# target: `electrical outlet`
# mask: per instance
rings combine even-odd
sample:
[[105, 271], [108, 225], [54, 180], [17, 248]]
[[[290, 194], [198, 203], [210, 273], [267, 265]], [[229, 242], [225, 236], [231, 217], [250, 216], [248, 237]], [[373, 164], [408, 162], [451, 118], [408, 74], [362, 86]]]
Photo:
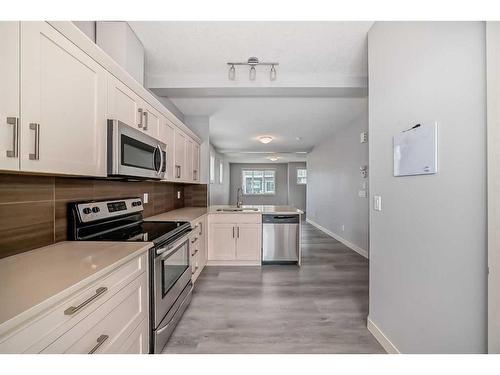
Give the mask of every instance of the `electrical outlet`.
[[381, 200], [381, 196], [375, 195], [373, 198], [373, 209], [376, 211], [382, 211]]
[[366, 132], [361, 132], [360, 135], [360, 143], [367, 143], [368, 139], [368, 133]]
[[149, 194], [148, 193], [144, 193], [143, 199], [143, 203], [146, 204], [148, 203]]
[[181, 197], [181, 192], [179, 191], [177, 191], [177, 199], [180, 199]]
[[343, 233], [345, 230], [345, 226], [343, 223], [342, 228]]

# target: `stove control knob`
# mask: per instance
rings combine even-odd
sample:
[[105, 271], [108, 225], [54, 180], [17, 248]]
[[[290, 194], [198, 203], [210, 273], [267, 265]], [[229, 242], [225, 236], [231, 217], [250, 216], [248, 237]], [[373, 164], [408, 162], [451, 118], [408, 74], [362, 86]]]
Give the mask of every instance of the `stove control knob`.
[[82, 212], [85, 214], [89, 214], [91, 213], [91, 209], [88, 207], [84, 208], [83, 208]]
[[141, 201], [136, 201], [132, 203], [132, 206], [135, 206], [133, 207], [137, 206], [141, 206], [142, 202], [141, 204]]
[[92, 210], [92, 212], [97, 213], [101, 210], [100, 209], [99, 207], [93, 207]]

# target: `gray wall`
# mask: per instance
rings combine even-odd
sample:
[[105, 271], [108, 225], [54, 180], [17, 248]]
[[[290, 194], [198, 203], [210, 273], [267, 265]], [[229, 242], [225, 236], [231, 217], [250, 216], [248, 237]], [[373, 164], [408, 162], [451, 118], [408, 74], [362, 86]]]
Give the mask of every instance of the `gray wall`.
[[[229, 204], [230, 190], [230, 165], [226, 158], [225, 158], [223, 154], [217, 153], [213, 146], [210, 144], [210, 155], [213, 155], [215, 158], [215, 178], [214, 183], [209, 184], [209, 192], [210, 200], [209, 204], [214, 205], [225, 205]], [[221, 185], [219, 181], [220, 171], [219, 166], [221, 161], [223, 164], [223, 182]], [[207, 173], [209, 173], [209, 164], [207, 168]]]
[[245, 163], [230, 163], [230, 204], [236, 204], [237, 198], [236, 196], [237, 190], [242, 184], [242, 169], [249, 169], [257, 168], [276, 169], [276, 194], [271, 196], [267, 195], [266, 196], [250, 195], [244, 196], [243, 199], [244, 204], [261, 205], [286, 205], [288, 201], [288, 168], [287, 163], [263, 163], [259, 164]]
[[307, 185], [297, 184], [297, 168], [306, 168], [306, 162], [288, 162], [288, 205], [298, 208], [304, 211], [306, 210], [306, 191]]
[[367, 180], [360, 175], [360, 166], [368, 164], [368, 143], [360, 144], [360, 132], [367, 131], [368, 125], [367, 112], [354, 121], [338, 131], [335, 135], [316, 146], [307, 156], [308, 179], [307, 196], [307, 217], [311, 220], [362, 249], [368, 252], [368, 199], [359, 197], [357, 192], [363, 189], [363, 184], [367, 185]]
[[[486, 296], [487, 286], [486, 247], [486, 145], [485, 26], [483, 22], [377, 22], [369, 31], [369, 117], [370, 179], [371, 195], [382, 195], [382, 212], [370, 211], [370, 318], [400, 351], [406, 353], [482, 353], [486, 351]], [[393, 177], [392, 136], [416, 123], [435, 122], [439, 123], [439, 174], [426, 176]]]

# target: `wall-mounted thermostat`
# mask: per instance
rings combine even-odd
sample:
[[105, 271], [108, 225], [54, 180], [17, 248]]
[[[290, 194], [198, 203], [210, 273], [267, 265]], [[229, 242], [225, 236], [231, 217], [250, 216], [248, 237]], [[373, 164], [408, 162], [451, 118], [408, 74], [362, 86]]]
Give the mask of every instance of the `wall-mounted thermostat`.
[[360, 135], [360, 143], [367, 143], [368, 139], [368, 133], [366, 132], [361, 132]]

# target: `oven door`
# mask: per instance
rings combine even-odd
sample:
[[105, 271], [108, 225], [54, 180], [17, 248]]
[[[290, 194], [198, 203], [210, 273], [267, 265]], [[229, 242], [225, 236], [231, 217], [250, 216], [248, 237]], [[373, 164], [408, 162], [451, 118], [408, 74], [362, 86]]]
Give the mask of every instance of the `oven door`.
[[156, 255], [154, 261], [153, 289], [154, 303], [154, 320], [153, 329], [157, 328], [170, 310], [181, 293], [191, 280], [191, 271], [189, 261], [189, 240], [187, 235], [167, 247], [160, 247], [156, 249]]
[[108, 175], [120, 177], [136, 177], [152, 179], [163, 179], [165, 174], [166, 166], [166, 145], [147, 135], [117, 120], [108, 120], [107, 140], [108, 142]]

